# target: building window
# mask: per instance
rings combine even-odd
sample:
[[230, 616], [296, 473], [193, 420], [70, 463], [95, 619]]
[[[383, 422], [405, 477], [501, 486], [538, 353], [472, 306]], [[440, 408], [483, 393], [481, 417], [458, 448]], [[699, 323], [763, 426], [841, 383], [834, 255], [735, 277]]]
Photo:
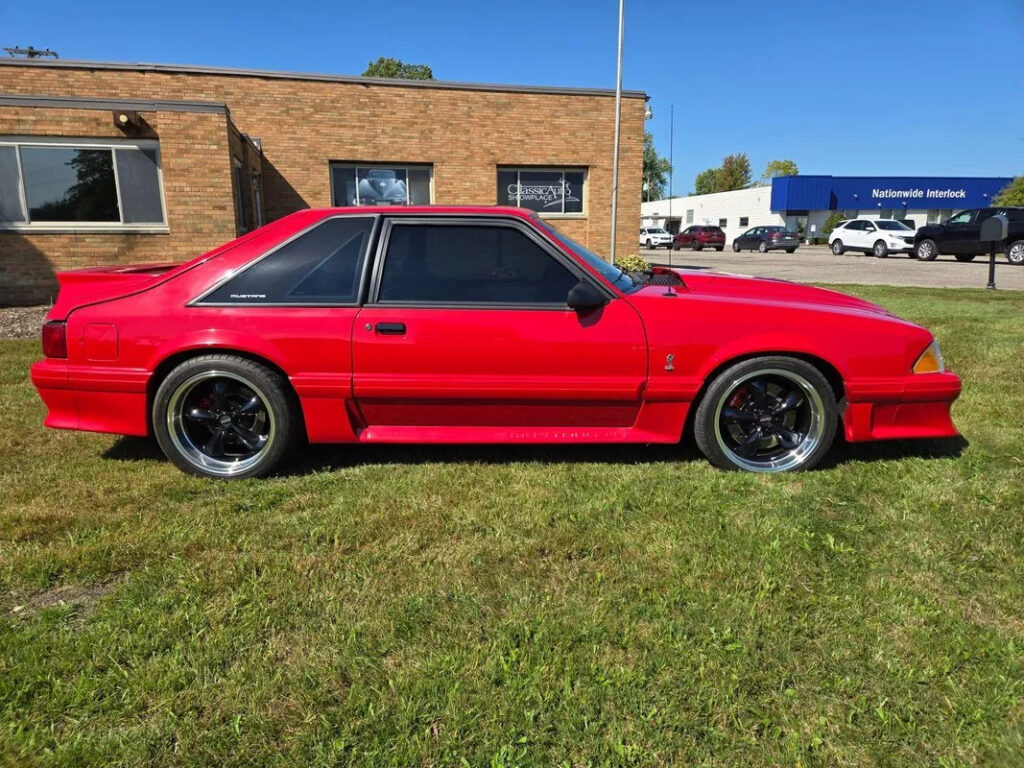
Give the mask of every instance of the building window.
[[740, 217], [739, 220], [739, 226], [742, 227], [747, 227], [749, 224], [749, 217]]
[[370, 216], [346, 216], [328, 219], [311, 230], [271, 252], [203, 297], [198, 303], [224, 305], [351, 305], [356, 303], [363, 262], [374, 219]]
[[241, 161], [237, 159], [233, 159], [233, 184], [234, 190], [237, 230], [241, 233], [249, 232], [249, 216], [250, 200], [245, 193], [244, 178], [243, 169]]
[[727, 219], [725, 218], [720, 218], [718, 221], [718, 226], [723, 229], [727, 227]]
[[581, 169], [560, 169], [498, 168], [497, 173], [497, 204], [521, 207], [543, 214], [558, 215], [583, 215], [586, 171]]
[[165, 224], [158, 142], [113, 142], [52, 139], [0, 139], [0, 228], [46, 229], [85, 228], [143, 229]]
[[254, 212], [255, 228], [263, 225], [262, 183], [260, 173], [253, 172], [251, 175], [251, 186], [252, 198], [254, 206]]
[[389, 164], [376, 164], [332, 163], [330, 167], [331, 178], [332, 204], [339, 207], [358, 206], [380, 206], [429, 205], [432, 201], [432, 167]]
[[694, 209], [686, 209], [686, 218], [685, 223], [689, 225], [693, 223], [694, 217]]

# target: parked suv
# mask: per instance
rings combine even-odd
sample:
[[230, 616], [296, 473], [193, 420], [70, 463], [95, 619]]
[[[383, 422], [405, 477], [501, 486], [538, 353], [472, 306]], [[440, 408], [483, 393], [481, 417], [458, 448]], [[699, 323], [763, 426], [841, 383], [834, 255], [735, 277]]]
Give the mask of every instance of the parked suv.
[[687, 228], [675, 236], [672, 246], [675, 250], [686, 247], [699, 251], [706, 247], [713, 248], [718, 251], [723, 251], [725, 243], [725, 233], [719, 226], [695, 225]]
[[850, 250], [872, 253], [881, 259], [892, 253], [912, 253], [914, 245], [914, 230], [901, 221], [893, 219], [876, 219], [858, 218], [841, 222], [830, 233], [829, 242], [832, 252], [836, 255], [842, 255], [845, 251]]
[[662, 228], [658, 227], [649, 227], [640, 229], [639, 244], [648, 249], [652, 249], [660, 247], [672, 248], [672, 235]]
[[928, 261], [934, 260], [939, 254], [951, 254], [960, 262], [971, 262], [976, 256], [986, 252], [989, 244], [980, 242], [981, 223], [995, 214], [1005, 214], [1009, 221], [1009, 234], [1004, 250], [1007, 260], [1014, 265], [1024, 265], [1024, 207], [1005, 207], [997, 207], [965, 210], [954, 215], [943, 223], [921, 227], [916, 233], [914, 241], [914, 252], [918, 259]]

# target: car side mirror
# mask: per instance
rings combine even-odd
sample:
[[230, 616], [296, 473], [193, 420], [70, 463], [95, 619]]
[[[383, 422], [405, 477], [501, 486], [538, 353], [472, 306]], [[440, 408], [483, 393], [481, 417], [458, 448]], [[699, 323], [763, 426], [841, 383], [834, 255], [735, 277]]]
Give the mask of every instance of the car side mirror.
[[582, 311], [602, 306], [607, 303], [606, 297], [591, 284], [587, 281], [581, 279], [569, 292], [567, 298], [567, 304], [569, 308], [578, 311]]

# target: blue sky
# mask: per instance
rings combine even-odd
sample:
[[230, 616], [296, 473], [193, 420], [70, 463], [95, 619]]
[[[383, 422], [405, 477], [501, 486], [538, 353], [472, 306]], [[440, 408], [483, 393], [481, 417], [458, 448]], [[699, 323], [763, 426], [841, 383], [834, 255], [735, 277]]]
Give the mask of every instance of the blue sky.
[[[1012, 175], [1024, 172], [1024, 5], [1023, 0], [861, 0], [852, 3], [829, 0], [674, 2], [667, 0], [627, 0], [624, 87], [649, 93], [655, 117], [648, 125], [662, 154], [669, 155], [669, 105], [675, 105], [675, 193], [685, 195], [698, 171], [717, 164], [727, 153], [747, 151], [757, 176], [770, 158], [794, 158], [803, 173], [850, 175]], [[431, 65], [438, 79], [614, 88], [617, 0], [524, 0], [504, 4], [463, 0], [364, 2], [253, 1], [227, 4], [181, 0], [171, 3], [60, 2], [4, 3], [0, 43], [53, 48], [64, 58], [213, 65], [356, 74], [380, 54]]]

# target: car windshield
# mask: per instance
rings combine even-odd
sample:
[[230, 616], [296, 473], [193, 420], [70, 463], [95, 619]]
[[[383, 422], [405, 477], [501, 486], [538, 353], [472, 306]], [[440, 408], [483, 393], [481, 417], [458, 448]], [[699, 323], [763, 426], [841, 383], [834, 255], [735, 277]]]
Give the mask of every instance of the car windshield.
[[879, 220], [875, 222], [878, 228], [884, 230], [907, 231], [911, 229], [901, 222], [893, 220]]
[[630, 292], [640, 287], [640, 283], [634, 281], [628, 273], [609, 263], [586, 248], [548, 225], [540, 219], [535, 217], [533, 223], [571, 251], [621, 291]]
[[658, 234], [667, 234], [666, 230], [662, 228], [649, 228], [647, 233]]

